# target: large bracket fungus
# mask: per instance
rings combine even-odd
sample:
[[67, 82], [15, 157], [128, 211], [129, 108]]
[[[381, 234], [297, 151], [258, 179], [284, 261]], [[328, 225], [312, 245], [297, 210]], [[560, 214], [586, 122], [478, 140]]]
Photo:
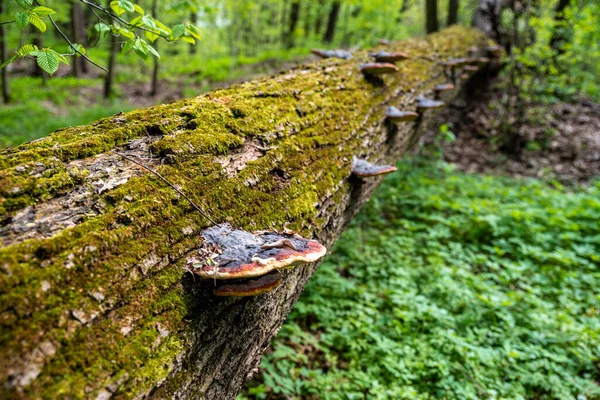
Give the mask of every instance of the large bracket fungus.
[[369, 161], [355, 157], [354, 157], [353, 161], [352, 172], [353, 175], [360, 178], [374, 177], [391, 173], [397, 170], [396, 166], [388, 165], [377, 165], [369, 162]]
[[417, 101], [417, 108], [422, 109], [434, 109], [443, 107], [446, 104], [442, 101], [440, 101], [422, 97], [419, 97]]
[[214, 289], [214, 294], [217, 296], [226, 297], [244, 297], [255, 296], [269, 292], [281, 285], [282, 275], [277, 269], [259, 277], [236, 281], [219, 281]]
[[371, 55], [375, 60], [376, 62], [381, 63], [394, 63], [400, 61], [405, 60], [409, 58], [409, 54], [402, 52], [390, 52], [380, 51]]
[[274, 270], [293, 267], [299, 265], [317, 261], [326, 254], [326, 248], [316, 241], [306, 239], [294, 233], [288, 232], [262, 231], [251, 233], [246, 231], [233, 229], [229, 224], [225, 223], [204, 230], [202, 234], [204, 241], [198, 252], [198, 257], [189, 258], [187, 263], [192, 265], [194, 273], [202, 279], [213, 279], [218, 280], [251, 278], [264, 275]]
[[389, 121], [394, 122], [400, 122], [411, 121], [415, 120], [419, 117], [418, 113], [411, 111], [402, 111], [397, 108], [393, 106], [389, 106], [386, 110], [386, 117]]
[[389, 63], [367, 63], [359, 66], [361, 72], [365, 75], [380, 75], [398, 72], [399, 68], [395, 64]]
[[322, 58], [338, 58], [347, 60], [352, 58], [352, 53], [348, 51], [344, 50], [328, 50], [312, 49], [311, 52], [312, 53]]

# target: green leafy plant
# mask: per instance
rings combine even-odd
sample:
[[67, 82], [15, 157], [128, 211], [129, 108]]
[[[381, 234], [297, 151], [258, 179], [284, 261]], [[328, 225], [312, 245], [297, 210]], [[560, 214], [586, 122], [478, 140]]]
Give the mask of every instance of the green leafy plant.
[[398, 164], [399, 171], [388, 178], [345, 233], [310, 282], [262, 362], [258, 377], [248, 385], [241, 398], [403, 399], [558, 399], [600, 399], [598, 360], [600, 356], [600, 291], [600, 183], [570, 191], [557, 184], [456, 173], [450, 164], [419, 160]]

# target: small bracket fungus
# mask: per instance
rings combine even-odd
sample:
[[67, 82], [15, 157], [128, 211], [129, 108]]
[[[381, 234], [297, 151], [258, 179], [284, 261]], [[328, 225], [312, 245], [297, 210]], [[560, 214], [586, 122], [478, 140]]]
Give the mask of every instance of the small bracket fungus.
[[480, 57], [475, 59], [476, 63], [482, 65], [490, 63], [490, 59], [486, 57]]
[[394, 64], [388, 63], [366, 63], [368, 64], [363, 64], [359, 67], [361, 72], [365, 75], [375, 76], [385, 74], [394, 73], [399, 71], [398, 67]]
[[310, 263], [318, 260], [326, 254], [326, 248], [316, 241], [303, 238], [297, 234], [282, 232], [263, 231], [252, 233], [241, 230], [235, 230], [228, 224], [220, 224], [207, 229], [201, 233], [204, 241], [199, 251], [199, 258], [188, 259], [188, 264], [192, 264], [194, 273], [202, 279], [235, 279], [256, 277], [264, 275], [274, 270], [293, 267], [302, 264]]
[[453, 84], [449, 83], [444, 83], [446, 84], [441, 84], [437, 85], [434, 87], [434, 91], [438, 93], [447, 91], [451, 91], [454, 90], [455, 86]]
[[383, 45], [390, 45], [392, 42], [388, 40], [384, 39], [379, 39], [377, 40], [378, 44]]
[[390, 52], [380, 51], [371, 55], [375, 60], [376, 62], [381, 63], [394, 63], [400, 61], [405, 60], [409, 58], [408, 54], [401, 52]]
[[470, 64], [471, 63], [471, 59], [467, 58], [450, 58], [450, 59], [442, 64], [450, 68], [459, 67]]
[[419, 117], [418, 113], [411, 111], [402, 111], [395, 107], [391, 106], [386, 108], [386, 117], [389, 121], [394, 122], [398, 122], [411, 121], [415, 120]]
[[462, 80], [468, 80], [469, 78], [469, 77], [468, 73], [463, 73], [458, 77]]
[[473, 72], [477, 72], [479, 69], [479, 67], [474, 65], [468, 65], [463, 68], [464, 71]]
[[499, 58], [503, 56], [504, 50], [502, 46], [498, 45], [494, 45], [486, 48], [488, 55], [494, 58]]
[[338, 58], [347, 60], [352, 58], [352, 53], [348, 51], [344, 50], [326, 50], [314, 49], [310, 52], [322, 58]]
[[372, 177], [391, 173], [397, 170], [396, 166], [388, 165], [379, 165], [373, 164], [363, 159], [359, 159], [354, 156], [353, 163], [352, 174], [360, 178]]
[[420, 109], [434, 109], [443, 107], [445, 105], [443, 101], [440, 101], [422, 97], [420, 97], [417, 101], [417, 107]]
[[236, 281], [219, 281], [214, 289], [214, 294], [217, 296], [225, 296], [242, 297], [255, 296], [269, 292], [273, 290], [279, 286], [282, 280], [281, 272], [274, 270], [265, 275], [255, 278]]

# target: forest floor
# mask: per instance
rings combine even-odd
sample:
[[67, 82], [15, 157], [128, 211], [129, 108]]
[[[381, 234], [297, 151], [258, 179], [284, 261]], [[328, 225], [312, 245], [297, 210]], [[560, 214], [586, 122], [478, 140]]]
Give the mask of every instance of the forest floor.
[[[446, 109], [440, 117], [446, 128], [454, 134], [454, 140], [442, 141], [441, 153], [445, 161], [453, 163], [462, 171], [472, 173], [487, 173], [499, 175], [534, 177], [546, 180], [555, 180], [567, 186], [588, 182], [591, 178], [600, 177], [600, 104], [584, 99], [547, 105], [531, 103], [527, 105], [526, 117], [519, 131], [528, 141], [519, 154], [509, 154], [501, 149], [499, 138], [502, 118], [500, 100], [502, 92], [494, 88], [486, 99], [462, 100]], [[423, 143], [431, 145], [435, 143], [439, 132], [432, 132], [424, 138]]]

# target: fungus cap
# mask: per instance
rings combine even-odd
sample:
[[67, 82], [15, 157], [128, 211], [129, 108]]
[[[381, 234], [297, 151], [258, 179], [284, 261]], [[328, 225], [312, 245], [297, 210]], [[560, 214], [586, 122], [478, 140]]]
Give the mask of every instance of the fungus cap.
[[499, 45], [493, 45], [486, 48], [488, 54], [495, 58], [499, 58], [503, 55], [504, 51], [503, 47]]
[[474, 65], [468, 65], [463, 68], [465, 70], [463, 71], [475, 72], [479, 70], [479, 67]]
[[394, 64], [390, 63], [369, 63], [360, 65], [360, 69], [363, 74], [370, 75], [379, 75], [398, 72], [399, 71], [398, 67]]
[[243, 297], [260, 295], [271, 291], [278, 287], [282, 280], [281, 272], [274, 270], [262, 276], [233, 282], [234, 281], [227, 281], [227, 283], [218, 282], [214, 290], [214, 294], [217, 296], [222, 296]]
[[427, 98], [419, 98], [417, 102], [417, 107], [421, 109], [434, 109], [443, 107], [445, 105], [443, 101], [440, 101]]
[[434, 87], [434, 90], [437, 92], [441, 92], [454, 90], [455, 86], [453, 84], [449, 83], [444, 83], [446, 84], [440, 84]]
[[354, 157], [353, 162], [352, 174], [358, 177], [362, 178], [371, 177], [388, 174], [397, 170], [396, 166], [388, 165], [379, 165], [373, 164], [365, 160]]
[[375, 60], [376, 62], [381, 63], [392, 63], [410, 58], [408, 54], [403, 52], [390, 52], [380, 51], [371, 55]]
[[458, 67], [466, 65], [470, 63], [472, 59], [468, 58], [451, 58], [449, 59], [443, 63], [443, 65], [451, 67]]
[[392, 42], [388, 40], [384, 39], [379, 39], [377, 40], [378, 44], [383, 45], [390, 45]]
[[318, 260], [326, 254], [326, 248], [316, 241], [303, 238], [296, 234], [265, 231], [251, 233], [246, 231], [233, 229], [230, 224], [220, 224], [207, 229], [201, 233], [204, 241], [199, 251], [199, 257], [193, 257], [187, 261], [193, 266], [193, 272], [202, 279], [232, 279], [256, 277], [264, 275], [273, 270], [284, 268], [291, 268], [297, 265], [313, 262]]
[[467, 73], [463, 73], [458, 77], [462, 80], [466, 80], [469, 79], [469, 75]]
[[395, 122], [413, 121], [419, 117], [418, 113], [411, 111], [402, 111], [395, 107], [391, 106], [386, 108], [386, 116], [390, 121]]
[[312, 49], [311, 52], [312, 53], [322, 58], [338, 58], [347, 60], [352, 58], [352, 54], [348, 51], [344, 50], [328, 50]]

